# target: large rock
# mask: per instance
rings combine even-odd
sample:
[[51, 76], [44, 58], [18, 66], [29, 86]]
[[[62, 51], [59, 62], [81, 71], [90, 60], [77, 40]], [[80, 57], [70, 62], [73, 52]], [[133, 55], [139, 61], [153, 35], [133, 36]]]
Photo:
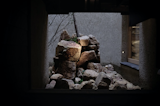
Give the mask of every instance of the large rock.
[[89, 50], [91, 51], [86, 51], [82, 52], [81, 56], [78, 62], [77, 63], [77, 67], [79, 67], [85, 64], [86, 62], [91, 61], [96, 61], [97, 58], [94, 50]]
[[59, 41], [63, 40], [67, 40], [71, 38], [70, 37], [67, 31], [65, 29], [61, 34]]
[[64, 78], [70, 79], [74, 79], [75, 78], [76, 70], [76, 62], [66, 61], [62, 61], [64, 60], [60, 61], [60, 64], [59, 62], [57, 73], [58, 73], [62, 74]]
[[56, 49], [56, 56], [59, 56], [60, 54], [64, 56], [62, 57], [66, 60], [76, 62], [79, 60], [81, 52], [81, 46], [75, 42], [73, 41], [69, 41], [61, 40], [58, 44], [58, 45]]
[[90, 34], [91, 35], [88, 35], [90, 39], [90, 44], [93, 45], [99, 45], [99, 43], [97, 39], [94, 37], [96, 36], [94, 36]]
[[83, 37], [79, 37], [77, 38], [78, 42], [78, 44], [79, 42], [81, 46], [88, 46], [89, 42], [89, 37], [87, 36], [81, 36]]
[[97, 73], [98, 71], [98, 73], [103, 71], [103, 68], [101, 64], [99, 63], [97, 63], [89, 62], [87, 66], [87, 69], [95, 70]]

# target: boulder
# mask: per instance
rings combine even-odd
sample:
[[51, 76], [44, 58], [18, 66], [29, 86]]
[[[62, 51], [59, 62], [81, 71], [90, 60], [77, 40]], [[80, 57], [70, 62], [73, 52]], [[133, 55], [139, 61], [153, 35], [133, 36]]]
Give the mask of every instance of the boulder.
[[90, 34], [91, 35], [88, 35], [90, 39], [89, 38], [90, 42], [89, 44], [93, 45], [97, 44], [95, 45], [99, 45], [99, 43], [97, 39], [94, 37], [96, 36], [94, 36]]
[[68, 79], [64, 78], [61, 79], [64, 80], [68, 82], [69, 88], [69, 89], [73, 89], [74, 84], [73, 80]]
[[95, 80], [99, 73], [98, 73], [93, 70], [90, 70], [88, 69], [83, 72], [83, 76], [82, 77], [84, 81], [87, 81], [91, 79]]
[[61, 60], [63, 61], [59, 61], [61, 62], [59, 63], [57, 72], [63, 75], [64, 78], [70, 79], [74, 79], [75, 78], [76, 70], [76, 62], [66, 61], [68, 60], [65, 61]]
[[62, 79], [63, 77], [63, 75], [61, 74], [54, 74], [49, 78], [52, 79]]
[[45, 88], [46, 89], [54, 89], [55, 85], [56, 85], [56, 81], [54, 80], [52, 80], [49, 85], [48, 83]]
[[71, 38], [70, 37], [67, 31], [65, 30], [63, 30], [63, 32], [61, 34], [59, 41], [63, 40], [67, 40]]
[[81, 46], [75, 42], [73, 41], [69, 41], [61, 40], [58, 44], [58, 45], [56, 49], [56, 56], [60, 56], [58, 55], [61, 54], [65, 60], [72, 61], [73, 62], [77, 62], [79, 60], [81, 52]]
[[77, 38], [78, 42], [81, 46], [88, 46], [89, 42], [89, 37], [87, 36], [82, 36]]
[[89, 62], [87, 66], [87, 69], [95, 70], [97, 73], [98, 71], [98, 73], [103, 71], [103, 68], [101, 64], [99, 63], [97, 63]]
[[86, 51], [82, 52], [82, 53], [78, 62], [77, 63], [77, 67], [79, 67], [83, 65], [85, 65], [86, 62], [91, 61], [96, 61], [97, 58], [94, 50], [89, 50], [91, 51]]

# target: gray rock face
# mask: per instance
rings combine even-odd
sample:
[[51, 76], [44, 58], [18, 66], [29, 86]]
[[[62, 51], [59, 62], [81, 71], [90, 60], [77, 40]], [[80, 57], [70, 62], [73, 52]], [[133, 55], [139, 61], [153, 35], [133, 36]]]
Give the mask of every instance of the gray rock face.
[[89, 69], [94, 70], [99, 73], [100, 72], [104, 71], [103, 70], [103, 68], [101, 64], [100, 63], [96, 63], [90, 62], [89, 64], [88, 62], [87, 69]]
[[65, 29], [61, 34], [59, 41], [63, 40], [67, 39], [65, 40], [70, 39], [70, 37], [67, 31]]
[[96, 36], [94, 36], [90, 34], [91, 35], [88, 35], [90, 39], [90, 44], [93, 45], [98, 45], [99, 43], [97, 39], [94, 37]]

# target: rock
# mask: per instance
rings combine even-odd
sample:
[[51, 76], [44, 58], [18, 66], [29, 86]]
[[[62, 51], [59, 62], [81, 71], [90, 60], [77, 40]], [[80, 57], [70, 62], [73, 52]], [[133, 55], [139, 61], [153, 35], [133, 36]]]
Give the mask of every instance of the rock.
[[[102, 89], [103, 87], [108, 89], [111, 82], [111, 81], [104, 72], [100, 72], [98, 76], [97, 76], [95, 81], [95, 85], [98, 86], [99, 89], [99, 85]], [[100, 85], [100, 83], [101, 83], [101, 84]]]
[[114, 69], [113, 65], [109, 64], [105, 66], [108, 70], [114, 71]]
[[78, 44], [79, 42], [81, 46], [88, 46], [89, 42], [89, 37], [87, 36], [81, 36], [83, 37], [79, 37], [77, 38], [78, 42]]
[[103, 71], [103, 68], [101, 64], [99, 63], [97, 63], [89, 62], [87, 66], [87, 69], [95, 70], [97, 73], [98, 71], [98, 73]]
[[84, 71], [83, 76], [91, 77], [95, 77], [95, 78], [100, 74], [98, 73], [93, 70], [88, 69]]
[[81, 46], [75, 42], [73, 41], [69, 41], [61, 40], [58, 44], [57, 48], [56, 49], [56, 56], [58, 56], [60, 52], [60, 54], [62, 54], [64, 59], [70, 61], [77, 62], [79, 60], [81, 52]]
[[93, 50], [97, 51], [98, 49], [99, 48], [95, 45], [88, 45], [87, 49], [89, 50]]
[[83, 65], [85, 65], [86, 62], [91, 61], [95, 61], [97, 58], [94, 50], [89, 50], [91, 51], [86, 51], [82, 52], [81, 56], [78, 62], [77, 63], [77, 67], [79, 67]]
[[119, 80], [116, 79], [110, 84], [109, 89], [110, 90], [131, 90], [142, 89], [138, 86], [135, 86], [131, 83], [124, 79], [117, 79]]
[[57, 89], [69, 89], [69, 85], [67, 81], [65, 80], [57, 79], [56, 82], [56, 84], [54, 88]]
[[90, 39], [89, 38], [90, 42], [89, 44], [94, 45], [96, 44], [97, 46], [99, 44], [98, 40], [92, 35], [90, 35], [92, 34], [88, 35]]
[[67, 31], [65, 29], [61, 34], [59, 41], [64, 40], [70, 39], [70, 37]]
[[73, 89], [74, 85], [74, 84], [73, 80], [68, 79], [64, 78], [61, 79], [64, 80], [68, 82], [69, 88], [69, 89]]
[[82, 77], [83, 76], [83, 72], [86, 71], [82, 68], [78, 68], [77, 71], [77, 75], [78, 77]]
[[76, 84], [80, 82], [81, 80], [81, 78], [77, 77], [76, 76], [75, 81]]
[[52, 79], [62, 79], [63, 77], [63, 75], [61, 74], [54, 74], [49, 78]]
[[63, 75], [64, 78], [70, 79], [74, 79], [75, 78], [76, 70], [76, 62], [66, 61], [62, 61], [64, 60], [60, 61], [57, 72]]
[[[94, 87], [93, 86], [95, 82], [95, 81], [91, 79], [91, 80], [88, 81], [84, 81], [80, 84], [74, 84], [74, 89], [80, 89], [78, 90], [83, 89], [93, 89], [90, 87]], [[86, 86], [85, 87], [85, 85], [86, 85]]]
[[56, 85], [56, 81], [54, 80], [52, 80], [49, 85], [48, 83], [45, 88], [46, 89], [54, 89], [55, 85]]

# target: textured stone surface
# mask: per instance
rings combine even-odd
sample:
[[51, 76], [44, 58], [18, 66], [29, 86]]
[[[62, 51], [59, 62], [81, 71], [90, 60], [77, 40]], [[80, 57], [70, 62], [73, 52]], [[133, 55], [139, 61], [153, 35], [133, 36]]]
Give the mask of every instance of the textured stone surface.
[[94, 50], [89, 50], [91, 51], [86, 51], [82, 52], [81, 56], [78, 62], [77, 63], [77, 67], [81, 66], [87, 62], [88, 61], [92, 61], [97, 59], [96, 55]]
[[89, 37], [87, 36], [81, 36], [83, 37], [79, 37], [77, 38], [78, 42], [78, 44], [79, 42], [81, 46], [88, 46], [89, 42]]
[[61, 74], [54, 74], [49, 78], [52, 79], [59, 79], [63, 78], [63, 75]]
[[65, 30], [61, 33], [59, 41], [63, 40], [67, 40], [71, 38], [70, 37], [67, 31], [68, 30]]
[[79, 57], [80, 59], [81, 50], [81, 46], [78, 44], [72, 41], [68, 41], [62, 40], [58, 43], [58, 45], [56, 49], [56, 56], [58, 56], [60, 52], [63, 56], [63, 58], [65, 58], [67, 60], [75, 62], [78, 61]]
[[103, 68], [101, 64], [99, 63], [97, 63], [89, 62], [87, 66], [87, 69], [95, 70], [97, 72], [102, 72], [103, 70]]
[[57, 73], [61, 73], [62, 74], [64, 78], [71, 79], [75, 78], [76, 70], [76, 62], [66, 61], [62, 61], [64, 60], [60, 61], [58, 68], [58, 69]]

